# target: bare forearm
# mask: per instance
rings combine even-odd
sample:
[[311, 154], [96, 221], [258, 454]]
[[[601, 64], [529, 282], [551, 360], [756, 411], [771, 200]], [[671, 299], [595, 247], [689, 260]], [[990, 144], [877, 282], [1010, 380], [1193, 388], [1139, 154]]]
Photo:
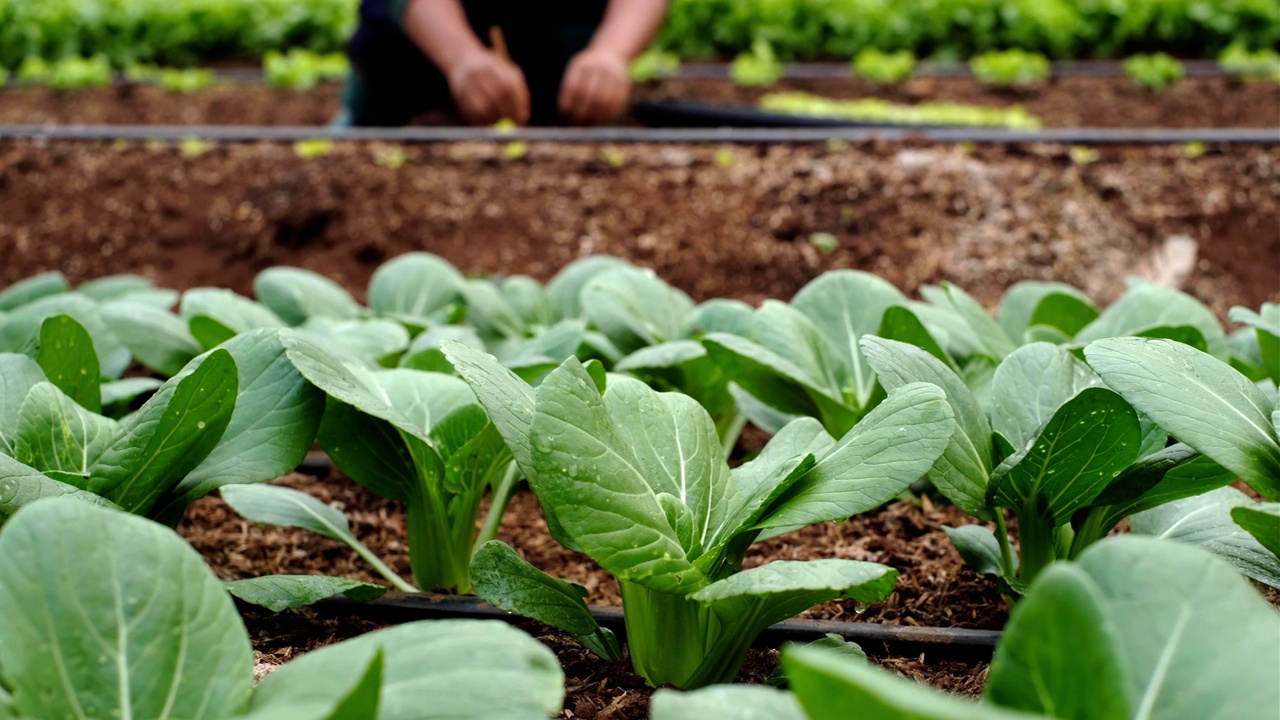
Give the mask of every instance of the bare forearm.
[[402, 28], [409, 37], [447, 77], [455, 65], [466, 56], [485, 49], [481, 42], [472, 31], [459, 0], [409, 0], [402, 21]]
[[667, 0], [610, 0], [603, 20], [592, 39], [589, 50], [609, 52], [629, 61], [641, 53], [653, 39], [660, 27], [668, 6]]
[[526, 81], [520, 69], [507, 58], [486, 48], [472, 30], [460, 0], [410, 0], [401, 19], [401, 25], [407, 35], [445, 76], [452, 96], [463, 117], [475, 124], [488, 124], [503, 118], [509, 118], [520, 124], [529, 121], [530, 100]]

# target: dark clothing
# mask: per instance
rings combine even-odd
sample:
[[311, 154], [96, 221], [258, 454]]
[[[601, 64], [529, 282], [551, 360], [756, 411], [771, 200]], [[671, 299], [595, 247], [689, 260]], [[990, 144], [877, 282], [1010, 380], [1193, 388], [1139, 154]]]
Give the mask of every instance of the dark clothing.
[[[407, 124], [413, 117], [429, 111], [457, 112], [445, 77], [402, 30], [401, 22], [408, 0], [362, 0], [359, 26], [348, 47], [352, 70], [345, 100], [351, 126], [397, 126]], [[512, 60], [523, 71], [531, 96], [531, 123], [539, 126], [557, 123], [557, 104], [561, 81], [569, 61], [589, 43], [605, 12], [605, 0], [460, 0], [473, 32], [487, 45], [491, 27], [500, 27]]]

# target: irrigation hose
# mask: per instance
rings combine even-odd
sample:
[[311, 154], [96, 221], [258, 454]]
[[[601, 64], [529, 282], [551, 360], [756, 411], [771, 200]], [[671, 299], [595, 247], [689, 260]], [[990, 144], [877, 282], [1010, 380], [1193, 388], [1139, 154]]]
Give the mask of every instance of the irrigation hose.
[[[1000, 632], [989, 630], [886, 625], [876, 623], [791, 619], [770, 626], [758, 637], [757, 647], [777, 647], [786, 642], [809, 642], [833, 633], [858, 644], [869, 654], [877, 656], [914, 657], [923, 654], [935, 658], [986, 660], [992, 656]], [[473, 619], [497, 619], [509, 622], [528, 622], [525, 618], [493, 608], [478, 598], [469, 596], [400, 593], [394, 591], [377, 600], [362, 603], [339, 597], [317, 603], [312, 607], [323, 613], [351, 615], [380, 622], [400, 623], [426, 619], [462, 618]], [[626, 638], [622, 609], [613, 607], [591, 606], [590, 611], [599, 624]]]
[[836, 139], [852, 142], [921, 140], [939, 143], [994, 143], [999, 144], [1052, 143], [1090, 145], [1126, 145], [1199, 143], [1214, 144], [1275, 144], [1280, 142], [1280, 128], [1057, 128], [1032, 131], [970, 128], [777, 127], [655, 128], [615, 127], [589, 128], [519, 128], [511, 131], [465, 127], [342, 128], [311, 126], [273, 126], [57, 125], [0, 125], [0, 140], [75, 141], [150, 140], [172, 142], [193, 139], [220, 142], [289, 142], [318, 139], [337, 141], [375, 141], [401, 143], [494, 142], [524, 141], [578, 143], [729, 143], [734, 144], [821, 143]]

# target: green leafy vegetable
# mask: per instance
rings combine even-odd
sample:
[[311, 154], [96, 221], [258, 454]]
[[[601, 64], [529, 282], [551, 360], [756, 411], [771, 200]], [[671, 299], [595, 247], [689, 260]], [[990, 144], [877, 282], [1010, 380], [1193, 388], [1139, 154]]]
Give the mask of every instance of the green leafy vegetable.
[[876, 402], [876, 377], [868, 365], [858, 344], [860, 338], [877, 332], [889, 307], [906, 304], [906, 298], [894, 287], [872, 275], [852, 270], [826, 273], [804, 287], [789, 305], [767, 300], [751, 317], [747, 337], [715, 331], [704, 338], [704, 346], [728, 378], [767, 406], [787, 415], [802, 415], [818, 418], [832, 435], [847, 432]]
[[974, 76], [983, 83], [1001, 86], [1022, 86], [1043, 84], [1049, 79], [1050, 67], [1048, 59], [1042, 54], [1014, 49], [1003, 51], [990, 51], [977, 55], [970, 60], [969, 66]]
[[[1022, 346], [1006, 356], [992, 375], [988, 411], [955, 371], [922, 348], [874, 337], [862, 340], [865, 355], [885, 388], [891, 390], [913, 382], [930, 382], [944, 389], [958, 421], [955, 434], [928, 476], [941, 493], [965, 511], [981, 519], [996, 521], [996, 531], [959, 528], [947, 531], [965, 558], [981, 572], [998, 575], [1008, 594], [1016, 594], [1055, 560], [1075, 557], [1131, 514], [1223, 486], [1232, 479], [1218, 465], [1186, 445], [1165, 446], [1166, 434], [1140, 416], [1123, 396], [1102, 386], [1102, 380], [1065, 347], [1040, 342]], [[1005, 525], [1006, 510], [1017, 516], [1021, 556], [1015, 555]]]
[[[563, 696], [563, 675], [552, 653], [534, 639], [502, 623], [463, 621], [415, 622], [326, 647], [283, 666], [254, 688], [249, 638], [226, 588], [184, 540], [159, 524], [71, 499], [41, 501], [19, 511], [0, 533], [0, 661], [5, 712], [18, 717], [179, 717], [206, 720], [279, 717], [350, 720], [542, 718], [559, 711]], [[236, 590], [263, 601], [289, 603], [301, 584], [278, 578], [270, 600], [259, 582], [235, 583]]]
[[298, 326], [311, 317], [327, 317], [335, 319], [353, 319], [361, 313], [359, 306], [348, 292], [332, 281], [318, 274], [297, 268], [275, 267], [263, 271], [254, 279], [254, 289], [259, 301], [289, 325]]
[[1185, 69], [1182, 63], [1166, 53], [1132, 55], [1125, 60], [1123, 66], [1126, 74], [1138, 86], [1158, 91], [1163, 91], [1185, 77]]
[[[410, 559], [416, 581], [424, 589], [470, 588], [467, 566], [476, 545], [492, 538], [517, 479], [505, 444], [467, 384], [449, 375], [405, 369], [373, 371], [341, 361], [296, 332], [282, 336], [290, 360], [304, 378], [329, 397], [316, 439], [345, 474], [380, 495], [406, 504], [408, 514]], [[489, 517], [480, 533], [475, 529], [483, 495], [492, 489]]]
[[1234, 472], [1270, 500], [1280, 499], [1280, 445], [1272, 419], [1277, 407], [1259, 388], [1223, 361], [1181, 343], [1163, 339], [1119, 338], [1097, 341], [1085, 349], [1086, 357], [1104, 381], [1134, 406], [1174, 436]]
[[[1221, 557], [1245, 574], [1259, 582], [1280, 588], [1280, 560], [1274, 550], [1280, 534], [1275, 532], [1275, 503], [1256, 503], [1243, 493], [1231, 487], [1222, 487], [1200, 495], [1174, 501], [1131, 516], [1131, 530], [1134, 534], [1151, 536], [1197, 546]], [[1239, 522], [1238, 517], [1246, 519], [1244, 523]]]
[[[1177, 720], [1217, 716], [1262, 719], [1280, 702], [1280, 687], [1270, 680], [1280, 669], [1280, 620], [1268, 603], [1229, 567], [1209, 554], [1185, 546], [1142, 538], [1118, 537], [1090, 547], [1076, 563], [1055, 565], [1040, 576], [1012, 613], [993, 660], [983, 702], [977, 704], [894, 678], [886, 672], [816, 648], [794, 647], [784, 652], [784, 665], [794, 692], [809, 718], [870, 717], [936, 720], [1011, 720], [1015, 718], [1165, 718]], [[1236, 660], [1206, 665], [1202, 658], [1228, 656]]]
[[586, 589], [579, 585], [551, 577], [531, 565], [506, 544], [492, 539], [480, 546], [472, 558], [470, 571], [473, 585], [489, 604], [509, 612], [517, 612], [543, 623], [570, 632], [582, 644], [598, 656], [607, 660], [621, 660], [622, 655], [617, 639], [610, 629], [600, 627], [585, 604]]
[[245, 602], [263, 607], [273, 612], [310, 605], [318, 601], [342, 594], [355, 601], [366, 601], [375, 599], [385, 594], [387, 588], [346, 578], [302, 575], [273, 575], [224, 583], [226, 590], [233, 596]]
[[45, 376], [64, 393], [78, 404], [91, 412], [100, 412], [103, 404], [100, 367], [91, 336], [75, 319], [67, 315], [59, 315], [45, 319], [41, 326], [36, 359]]
[[629, 73], [632, 83], [642, 83], [673, 76], [679, 73], [681, 66], [680, 58], [677, 54], [652, 48], [647, 50], [633, 60], [629, 68]]
[[909, 50], [901, 50], [894, 52], [884, 52], [875, 48], [865, 48], [856, 55], [852, 63], [852, 68], [855, 75], [883, 84], [891, 84], [900, 82], [910, 77], [916, 67], [917, 61], [915, 55]]
[[735, 57], [730, 66], [730, 76], [734, 83], [743, 86], [766, 86], [774, 84], [782, 77], [784, 69], [769, 43], [761, 38], [753, 42], [749, 51], [742, 52]]
[[724, 461], [712, 420], [694, 400], [682, 395], [658, 393], [632, 378], [611, 377], [603, 394], [581, 363], [571, 358], [531, 391], [485, 354], [459, 344], [445, 344], [445, 353], [488, 410], [557, 530], [619, 579], [633, 664], [651, 683], [695, 687], [732, 678], [753, 638], [765, 627], [823, 600], [844, 596], [874, 603], [888, 594], [897, 573], [878, 565], [849, 561], [776, 562], [740, 573], [743, 554], [757, 536], [864, 512], [894, 497], [933, 463], [951, 433], [952, 417], [938, 389], [917, 384], [889, 396], [852, 431], [836, 442], [812, 420], [798, 420], [772, 441], [759, 458], [732, 471]]
[[406, 582], [354, 536], [346, 518], [341, 512], [304, 492], [272, 485], [231, 485], [221, 489], [221, 498], [237, 512], [248, 519], [258, 523], [305, 529], [345, 544], [352, 549], [398, 590], [412, 593], [417, 589]]
[[795, 698], [789, 693], [767, 687], [735, 685], [719, 685], [691, 692], [678, 692], [661, 689], [653, 694], [650, 713], [651, 720], [701, 720], [710, 716], [725, 720], [805, 720], [806, 716]]

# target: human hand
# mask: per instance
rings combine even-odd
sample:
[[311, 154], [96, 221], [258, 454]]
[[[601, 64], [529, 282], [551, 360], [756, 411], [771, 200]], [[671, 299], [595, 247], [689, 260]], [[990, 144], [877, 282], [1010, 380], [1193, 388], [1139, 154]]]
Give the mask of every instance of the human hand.
[[451, 93], [462, 116], [470, 123], [480, 125], [492, 124], [504, 118], [509, 118], [519, 124], [527, 123], [530, 115], [530, 99], [527, 85], [521, 69], [511, 62], [486, 49], [480, 49], [463, 56], [450, 68], [447, 77]]
[[628, 63], [624, 58], [614, 53], [589, 48], [575, 56], [566, 69], [559, 98], [559, 110], [566, 119], [575, 124], [588, 125], [607, 123], [620, 116], [628, 104], [630, 89], [630, 81]]

